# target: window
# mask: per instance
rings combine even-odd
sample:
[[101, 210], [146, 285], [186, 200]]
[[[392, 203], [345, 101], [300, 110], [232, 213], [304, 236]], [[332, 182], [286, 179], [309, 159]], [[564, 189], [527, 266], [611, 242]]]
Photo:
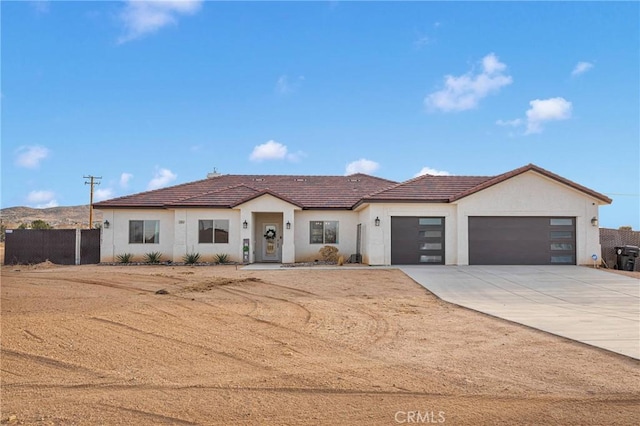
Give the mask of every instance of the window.
[[420, 263], [442, 263], [442, 256], [440, 255], [420, 255], [419, 259]]
[[572, 226], [573, 224], [573, 219], [571, 218], [551, 218], [550, 221], [550, 225], [555, 226]]
[[551, 250], [558, 251], [564, 251], [573, 250], [573, 244], [569, 243], [551, 243]]
[[424, 238], [441, 238], [442, 236], [442, 231], [419, 231], [418, 233], [419, 237]]
[[565, 256], [551, 256], [551, 263], [554, 264], [576, 264], [572, 255], [567, 255]]
[[550, 231], [550, 235], [551, 239], [569, 239], [573, 238], [573, 233], [570, 231]]
[[420, 250], [441, 250], [442, 248], [442, 243], [420, 243]]
[[198, 243], [229, 243], [229, 220], [198, 220]]
[[338, 244], [338, 229], [339, 231], [338, 221], [310, 221], [310, 244]]
[[131, 220], [129, 223], [129, 243], [132, 244], [136, 243], [149, 244], [159, 244], [159, 220]]
[[434, 218], [419, 218], [419, 225], [441, 225], [442, 223], [442, 218], [436, 217]]

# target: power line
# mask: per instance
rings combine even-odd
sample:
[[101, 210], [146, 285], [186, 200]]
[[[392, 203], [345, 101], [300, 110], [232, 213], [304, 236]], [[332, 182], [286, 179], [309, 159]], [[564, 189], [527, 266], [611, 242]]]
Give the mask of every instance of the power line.
[[89, 181], [85, 181], [85, 185], [90, 185], [90, 193], [89, 216], [89, 229], [92, 229], [93, 223], [93, 202], [94, 186], [100, 184], [99, 180], [103, 178], [90, 175], [87, 176], [82, 177], [86, 179], [89, 179]]

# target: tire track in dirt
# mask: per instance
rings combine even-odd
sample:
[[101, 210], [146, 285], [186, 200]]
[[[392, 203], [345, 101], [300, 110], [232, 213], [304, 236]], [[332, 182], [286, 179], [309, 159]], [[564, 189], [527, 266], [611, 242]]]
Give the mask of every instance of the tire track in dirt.
[[303, 324], [309, 323], [311, 316], [311, 312], [306, 307], [301, 304], [287, 299], [271, 296], [259, 294], [247, 291], [243, 289], [233, 288], [235, 289], [226, 289], [226, 290], [236, 294], [241, 293], [249, 295], [254, 297], [265, 298], [281, 302], [292, 305], [298, 309], [304, 311], [304, 317]]
[[[298, 387], [238, 386], [192, 385], [122, 384], [124, 383], [113, 382], [101, 384], [50, 384], [36, 385], [42, 389], [60, 389], [84, 391], [96, 388], [103, 390], [120, 391], [138, 391], [142, 392], [151, 391], [169, 392], [174, 391], [232, 391], [301, 394], [328, 395], [392, 396], [405, 397], [453, 398], [474, 401], [523, 401], [523, 396], [516, 394], [466, 393], [413, 391], [395, 387], [391, 390], [370, 390], [338, 388], [310, 387]], [[607, 393], [603, 394], [578, 396], [538, 395], [527, 395], [527, 401], [550, 402], [556, 403], [565, 402], [605, 402], [609, 404], [634, 404], [640, 402], [640, 397], [633, 393]], [[12, 388], [25, 388], [36, 387], [32, 384], [15, 384]]]
[[[267, 319], [257, 318], [252, 315], [246, 315], [246, 317], [262, 324], [281, 329], [307, 339], [316, 340], [329, 347], [335, 347], [339, 345], [341, 351], [356, 354], [363, 358], [379, 361], [379, 359], [364, 353], [366, 349], [375, 344], [390, 333], [388, 323], [383, 320], [381, 325], [377, 319], [381, 317], [346, 303], [338, 303], [374, 320], [375, 324], [374, 334], [382, 327], [385, 331], [379, 336], [377, 336], [373, 343], [369, 345], [354, 348], [349, 346], [345, 346], [342, 342], [327, 339], [311, 334], [303, 332]], [[228, 292], [258, 305], [268, 307], [264, 309], [273, 310], [265, 304], [257, 301], [255, 297], [289, 303], [302, 308], [310, 314], [305, 323], [308, 323], [312, 313], [305, 307], [299, 305], [289, 300], [265, 295], [261, 295], [243, 290], [217, 287], [217, 289], [223, 291]], [[352, 372], [347, 372], [325, 366], [325, 370], [332, 371], [338, 375], [345, 376], [349, 376], [366, 382], [370, 382], [370, 378], [365, 375]], [[280, 344], [284, 342], [275, 339], [271, 336], [265, 336], [269, 340], [273, 341]], [[302, 353], [294, 347], [287, 345], [288, 349], [299, 354]], [[300, 367], [314, 372], [311, 364], [307, 367]], [[286, 288], [290, 289], [290, 287], [275, 285], [275, 287]], [[273, 285], [272, 284], [261, 281], [261, 284]], [[318, 298], [327, 301], [328, 299], [317, 296]], [[264, 336], [263, 334], [253, 331], [253, 333]], [[302, 291], [307, 295], [314, 294]], [[245, 295], [236, 293], [236, 291], [243, 293]]]
[[189, 342], [184, 341], [173, 337], [165, 336], [152, 332], [145, 331], [126, 324], [111, 320], [97, 317], [91, 317], [88, 319], [101, 322], [141, 334], [155, 338], [161, 339], [188, 346], [204, 350], [232, 360], [238, 362], [249, 365], [256, 368], [263, 369], [271, 369], [270, 367], [250, 361], [228, 352], [216, 350], [210, 347]]
[[[373, 333], [375, 337], [370, 345], [363, 346], [363, 349], [367, 349], [374, 345], [379, 344], [384, 340], [394, 341], [393, 337], [398, 335], [398, 330], [392, 330], [389, 324], [382, 315], [362, 309], [352, 304], [348, 304], [343, 302], [338, 302], [332, 299], [331, 303], [336, 303], [371, 318], [376, 324], [375, 330]], [[312, 296], [317, 300], [322, 300], [328, 302], [330, 302], [328, 298], [309, 291], [298, 289], [293, 287], [270, 283], [270, 282], [263, 281], [262, 283], [271, 286], [285, 289], [298, 295]]]
[[135, 414], [139, 415], [145, 418], [151, 420], [155, 424], [160, 421], [161, 422], [177, 425], [198, 425], [198, 423], [187, 420], [180, 418], [142, 410], [130, 408], [118, 405], [114, 405], [103, 403], [99, 403], [95, 405], [110, 408]]
[[53, 358], [10, 349], [2, 347], [0, 351], [4, 356], [13, 357], [18, 360], [26, 360], [50, 367], [51, 367], [68, 371], [87, 373], [94, 376], [98, 374], [104, 377], [103, 373], [86, 367], [68, 362], [59, 360]]

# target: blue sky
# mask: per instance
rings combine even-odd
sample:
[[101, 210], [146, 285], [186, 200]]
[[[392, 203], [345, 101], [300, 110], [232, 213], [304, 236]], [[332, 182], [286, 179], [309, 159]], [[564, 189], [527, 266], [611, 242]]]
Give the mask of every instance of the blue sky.
[[102, 176], [94, 198], [99, 200], [200, 179], [213, 170], [234, 174], [346, 174], [360, 171], [400, 182], [425, 172], [461, 175], [496, 175], [531, 162], [609, 196], [615, 203], [601, 208], [601, 226], [639, 228], [640, 156], [640, 63], [639, 4], [635, 2], [219, 2], [184, 1], [154, 2], [6, 2], [1, 2], [2, 36], [2, 207], [24, 205], [36, 207], [88, 204], [89, 190], [83, 175]]

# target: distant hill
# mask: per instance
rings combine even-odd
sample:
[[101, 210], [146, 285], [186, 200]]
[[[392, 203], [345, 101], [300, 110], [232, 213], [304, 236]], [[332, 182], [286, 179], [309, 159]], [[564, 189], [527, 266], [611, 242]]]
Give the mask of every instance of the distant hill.
[[[89, 218], [89, 205], [74, 206], [58, 207], [40, 209], [20, 206], [0, 209], [0, 216], [2, 223], [8, 229], [15, 229], [22, 223], [30, 224], [33, 220], [42, 220], [48, 223], [55, 229], [61, 229], [88, 228]], [[93, 219], [94, 224], [102, 222], [102, 213], [94, 209]]]

